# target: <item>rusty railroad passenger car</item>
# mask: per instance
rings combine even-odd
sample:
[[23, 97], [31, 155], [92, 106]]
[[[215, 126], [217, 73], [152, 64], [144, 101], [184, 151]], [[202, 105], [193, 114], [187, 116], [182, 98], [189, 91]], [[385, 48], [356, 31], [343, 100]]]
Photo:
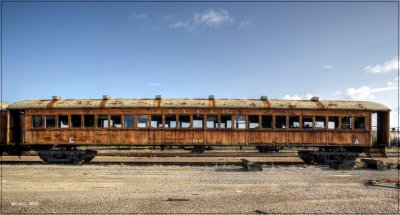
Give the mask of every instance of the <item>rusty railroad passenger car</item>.
[[[63, 100], [58, 97], [48, 100], [21, 101], [10, 105], [7, 109], [7, 125], [6, 146], [11, 147], [18, 147], [28, 150], [52, 150], [56, 149], [71, 150], [79, 146], [89, 145], [98, 146], [102, 145], [133, 146], [180, 146], [193, 147], [201, 150], [205, 147], [226, 145], [247, 146], [255, 146], [262, 152], [269, 148], [286, 146], [348, 149], [359, 151], [370, 148], [389, 146], [389, 109], [385, 106], [377, 103], [349, 101], [321, 101], [317, 99], [297, 101], [283, 100], [269, 100], [265, 97], [258, 99], [216, 99], [212, 96], [208, 99], [162, 99], [159, 95], [154, 99], [112, 99], [105, 95], [103, 99], [69, 99]], [[376, 129], [377, 137], [372, 134]]]

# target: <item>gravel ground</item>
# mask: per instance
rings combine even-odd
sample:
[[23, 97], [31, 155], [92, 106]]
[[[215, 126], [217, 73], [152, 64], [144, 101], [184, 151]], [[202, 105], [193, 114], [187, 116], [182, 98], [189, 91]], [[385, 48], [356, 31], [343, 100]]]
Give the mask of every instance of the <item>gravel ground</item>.
[[244, 172], [241, 167], [233, 166], [198, 167], [182, 166], [141, 166], [119, 165], [8, 165], [2, 164], [2, 213], [134, 213], [165, 213], [169, 214], [176, 213], [215, 213], [220, 214], [224, 213], [257, 214], [257, 210], [267, 213], [314, 213], [321, 214], [330, 213], [385, 214], [398, 212], [398, 189], [364, 185], [365, 180], [372, 179], [397, 178], [397, 170], [387, 171], [363, 170], [344, 171], [333, 170], [323, 166], [307, 166], [303, 165], [285, 166], [264, 166], [264, 172]]

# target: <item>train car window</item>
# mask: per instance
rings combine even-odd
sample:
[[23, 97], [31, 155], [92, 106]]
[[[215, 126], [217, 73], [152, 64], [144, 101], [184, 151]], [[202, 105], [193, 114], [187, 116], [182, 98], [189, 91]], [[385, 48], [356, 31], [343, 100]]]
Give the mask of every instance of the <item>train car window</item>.
[[262, 128], [273, 128], [273, 119], [272, 115], [262, 115]]
[[221, 115], [220, 118], [221, 116], [221, 121], [220, 128], [232, 128], [232, 116], [230, 115]]
[[207, 115], [206, 118], [206, 127], [209, 128], [218, 128], [218, 115]]
[[248, 128], [251, 129], [258, 129], [259, 127], [259, 116], [257, 115], [248, 115]]
[[204, 115], [194, 115], [192, 116], [193, 118], [193, 128], [204, 128]]
[[188, 115], [179, 115], [179, 127], [182, 128], [190, 128], [190, 116]]
[[58, 127], [61, 128], [67, 128], [69, 127], [68, 122], [68, 115], [58, 115]]
[[111, 115], [110, 118], [110, 126], [114, 128], [121, 128], [122, 126], [122, 124], [121, 115]]
[[98, 115], [97, 118], [97, 127], [100, 128], [107, 128], [109, 127], [108, 120], [108, 116], [106, 115]]
[[300, 117], [298, 116], [290, 116], [289, 119], [289, 128], [299, 128], [300, 126], [300, 120], [299, 122]]
[[286, 116], [276, 116], [275, 119], [276, 117], [275, 127], [278, 128], [286, 128]]
[[42, 120], [42, 115], [33, 115], [32, 118], [32, 127], [35, 128], [41, 128], [43, 123]]
[[302, 128], [306, 129], [310, 129], [313, 128], [313, 118], [309, 116], [303, 116], [302, 119]]
[[71, 127], [74, 128], [80, 128], [81, 126], [81, 115], [71, 115]]
[[149, 116], [147, 115], [138, 115], [138, 122], [137, 127], [140, 128], [148, 128], [149, 126]]
[[124, 128], [134, 128], [134, 115], [124, 115]]
[[351, 129], [352, 127], [351, 128], [352, 121], [351, 117], [341, 117], [342, 122], [341, 127], [341, 129]]
[[176, 119], [176, 115], [165, 115], [165, 128], [176, 128], [177, 124]]
[[325, 125], [326, 117], [324, 116], [316, 116], [315, 119], [315, 127], [318, 128], [324, 129], [326, 127]]
[[87, 128], [93, 128], [94, 126], [94, 115], [84, 115], [84, 127]]
[[245, 115], [235, 115], [234, 118], [234, 128], [243, 129], [245, 129], [246, 125]]
[[55, 115], [46, 115], [45, 118], [45, 127], [48, 128], [55, 128], [56, 122]]
[[329, 116], [328, 119], [328, 129], [338, 129], [339, 127], [339, 117], [335, 116]]
[[162, 128], [162, 115], [151, 115], [151, 128]]
[[354, 128], [357, 129], [365, 129], [365, 117], [354, 117]]

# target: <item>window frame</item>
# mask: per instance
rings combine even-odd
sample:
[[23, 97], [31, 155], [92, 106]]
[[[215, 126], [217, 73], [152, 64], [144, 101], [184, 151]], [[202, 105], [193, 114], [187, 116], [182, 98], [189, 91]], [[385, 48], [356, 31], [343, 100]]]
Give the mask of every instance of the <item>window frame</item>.
[[[150, 126], [151, 120], [150, 114], [136, 114], [137, 117], [135, 118], [137, 118], [135, 128], [140, 129], [148, 129], [152, 126]], [[140, 116], [147, 116], [147, 120], [146, 127], [139, 127], [139, 120]]]
[[[31, 118], [32, 122], [31, 125], [33, 129], [40, 129], [44, 128], [44, 115], [40, 114], [41, 115], [35, 114], [34, 115], [33, 114]], [[34, 124], [35, 120], [33, 119], [36, 117], [40, 117], [40, 125], [39, 127], [35, 127]]]
[[[254, 130], [259, 129], [261, 129], [260, 115], [250, 114], [251, 115], [247, 115], [246, 125], [248, 129]], [[257, 127], [251, 128], [250, 125], [250, 118], [252, 117], [257, 118]]]
[[[208, 129], [219, 129], [219, 115], [217, 114], [206, 114], [205, 117], [205, 128]], [[208, 117], [210, 116], [211, 116], [215, 117], [216, 115], [216, 126], [214, 127], [210, 127], [206, 126], [208, 125], [208, 122], [213, 122], [213, 126], [215, 125], [215, 121], [214, 120], [212, 121], [208, 121]]]
[[[164, 123], [164, 128], [167, 129], [177, 129], [178, 127], [178, 118], [176, 114], [164, 114], [162, 115]], [[175, 127], [166, 127], [167, 123], [167, 116], [170, 117], [172, 116], [175, 117]], [[170, 123], [167, 124], [170, 125]], [[172, 122], [171, 120], [170, 122]]]
[[[178, 124], [177, 128], [180, 129], [192, 129], [192, 115], [190, 114], [178, 114]], [[181, 116], [184, 117], [189, 117], [189, 126], [187, 127], [182, 127], [181, 124]]]
[[[128, 114], [124, 113], [122, 115], [121, 113], [122, 119], [123, 130], [124, 129], [133, 129], [137, 128], [136, 125], [136, 120], [137, 116], [136, 118], [137, 115], [136, 114], [126, 113]], [[132, 116], [133, 118], [133, 122], [132, 127], [126, 127], [126, 122], [127, 124], [128, 120], [125, 120], [126, 116]]]

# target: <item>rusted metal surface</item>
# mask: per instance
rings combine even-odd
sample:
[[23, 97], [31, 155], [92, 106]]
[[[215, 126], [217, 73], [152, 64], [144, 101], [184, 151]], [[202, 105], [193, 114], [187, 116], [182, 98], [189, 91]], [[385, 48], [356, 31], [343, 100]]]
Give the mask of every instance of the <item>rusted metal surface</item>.
[[10, 104], [9, 104], [5, 102], [1, 102], [0, 104], [0, 108], [3, 110], [6, 110]]
[[87, 114], [99, 115], [148, 114], [205, 115], [210, 114], [215, 115], [233, 114], [258, 115], [264, 114], [279, 115], [283, 114], [287, 116], [292, 114], [296, 116], [325, 116], [329, 115], [338, 116], [361, 116], [365, 117], [366, 126], [370, 121], [370, 112], [366, 111], [328, 110], [300, 110], [280, 111], [256, 109], [185, 109], [176, 108], [172, 109], [149, 108], [128, 109], [105, 108], [101, 109], [29, 109], [25, 110], [25, 144], [29, 145], [34, 144], [91, 145], [203, 145], [258, 145], [281, 146], [318, 146], [339, 145], [344, 146], [367, 147], [371, 146], [370, 135], [370, 129], [360, 130], [338, 130], [314, 128], [312, 129], [288, 129], [265, 128], [251, 129], [247, 127], [243, 129], [201, 128], [105, 128], [56, 128], [32, 128], [32, 115], [67, 115], [76, 114], [80, 115]]
[[0, 111], [1, 109], [0, 116], [0, 145], [5, 144], [6, 144], [7, 140], [7, 109], [9, 105], [8, 103], [2, 102], [0, 104]]
[[286, 109], [327, 110], [357, 110], [380, 111], [391, 111], [388, 107], [378, 103], [362, 101], [334, 101], [322, 100], [318, 101], [294, 100], [269, 100], [247, 99], [172, 99], [161, 99], [157, 100], [153, 99], [118, 99], [102, 100], [91, 99], [73, 100], [67, 99], [65, 100], [32, 100], [17, 102], [12, 104], [7, 108], [12, 109], [43, 109], [52, 108], [56, 109], [71, 108], [77, 109], [92, 108], [219, 108], [236, 108], [259, 109]]
[[[272, 146], [315, 146], [322, 147], [327, 146], [372, 147], [371, 128], [371, 112], [378, 112], [378, 119], [385, 125], [389, 123], [388, 118], [389, 109], [385, 106], [377, 103], [348, 101], [307, 101], [236, 99], [116, 99], [82, 100], [41, 100], [17, 102], [8, 107], [8, 113], [17, 113], [24, 109], [23, 143], [27, 145], [62, 145], [66, 146], [87, 145], [136, 145], [140, 146], [153, 145], [205, 146], [209, 145]], [[191, 128], [124, 128], [124, 117], [121, 117], [120, 128], [114, 127], [103, 128], [97, 127], [97, 115], [108, 115], [108, 125], [112, 115], [120, 116], [125, 115], [135, 115], [135, 125], [137, 125], [137, 115], [176, 115], [176, 124], [180, 124], [178, 115], [190, 115], [190, 121], [193, 127], [194, 116], [202, 115], [203, 125], [207, 124], [206, 115], [218, 115], [218, 124], [221, 124], [221, 115], [241, 115], [247, 120], [243, 129], [235, 129], [232, 122], [230, 128]], [[58, 122], [54, 128], [45, 128], [44, 123], [41, 128], [33, 128], [32, 115], [40, 115], [44, 120], [46, 115], [54, 115], [56, 122], [59, 115], [69, 115], [68, 128], [58, 128]], [[338, 124], [342, 125], [341, 117], [364, 117], [366, 129], [354, 129], [354, 119], [351, 125], [352, 129], [327, 129], [329, 116], [338, 116]], [[81, 115], [81, 119], [86, 114], [94, 115], [94, 127], [88, 128], [83, 128], [83, 120], [80, 128], [71, 128], [71, 115]], [[285, 128], [262, 128], [261, 123], [262, 115], [270, 115], [274, 125], [278, 116], [284, 116], [286, 120]], [[302, 116], [312, 117], [313, 128], [289, 128], [289, 119], [292, 115], [300, 118], [298, 124], [302, 126]], [[258, 128], [253, 129], [249, 128], [249, 117], [251, 116], [258, 115]], [[315, 120], [317, 116], [325, 118], [325, 128], [317, 128]], [[381, 144], [386, 145], [387, 134], [378, 138]], [[381, 124], [381, 129], [387, 128]], [[165, 118], [161, 122], [165, 124]]]

